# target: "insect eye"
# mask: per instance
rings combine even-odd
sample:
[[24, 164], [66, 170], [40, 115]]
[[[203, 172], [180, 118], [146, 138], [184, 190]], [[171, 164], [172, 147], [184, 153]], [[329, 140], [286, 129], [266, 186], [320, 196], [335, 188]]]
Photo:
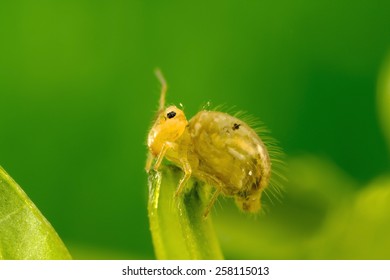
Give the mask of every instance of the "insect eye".
[[168, 119], [170, 119], [176, 116], [176, 112], [172, 111], [168, 113], [167, 114]]

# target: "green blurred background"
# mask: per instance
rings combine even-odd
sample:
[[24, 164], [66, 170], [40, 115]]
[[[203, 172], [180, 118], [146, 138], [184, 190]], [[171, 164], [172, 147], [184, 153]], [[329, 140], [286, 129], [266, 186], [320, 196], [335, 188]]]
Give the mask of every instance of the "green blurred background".
[[160, 86], [153, 73], [155, 66], [161, 67], [169, 84], [168, 103], [183, 104], [188, 117], [192, 116], [207, 102], [246, 111], [266, 124], [288, 156], [290, 176], [282, 202], [266, 202], [267, 214], [254, 218], [240, 214], [231, 199], [221, 199], [212, 213], [226, 258], [270, 258], [274, 259], [305, 258], [390, 258], [390, 180], [386, 177], [389, 170], [389, 156], [381, 123], [386, 130], [386, 120], [380, 121], [378, 110], [377, 82], [390, 47], [390, 1], [263, 1], [255, 0], [233, 1], [86, 1], [28, 1], [18, 0], [0, 2], [0, 163], [23, 188], [56, 229], [76, 259], [153, 259], [154, 255], [147, 219], [147, 177], [143, 169], [146, 157], [146, 136], [157, 108]]

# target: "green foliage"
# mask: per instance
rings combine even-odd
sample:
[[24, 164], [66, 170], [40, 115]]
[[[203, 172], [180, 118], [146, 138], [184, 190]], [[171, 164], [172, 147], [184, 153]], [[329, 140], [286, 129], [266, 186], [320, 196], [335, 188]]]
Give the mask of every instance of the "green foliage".
[[40, 212], [14, 180], [0, 166], [0, 259], [71, 259], [71, 256], [56, 232], [50, 224]]
[[390, 242], [389, 238], [390, 234], [390, 178], [383, 177], [377, 179], [365, 188], [355, 194], [352, 200], [332, 209], [326, 219], [319, 235], [315, 237], [309, 249], [312, 257], [324, 259], [390, 259]]
[[189, 181], [187, 189], [181, 196], [174, 198], [174, 194], [179, 181], [183, 174], [179, 169], [173, 166], [163, 166], [158, 172], [150, 171], [149, 178], [149, 194], [148, 209], [150, 225], [156, 257], [159, 259], [221, 259], [223, 258], [217, 237], [214, 230], [210, 214], [206, 219], [203, 216], [206, 206], [209, 201], [210, 187], [192, 179]]

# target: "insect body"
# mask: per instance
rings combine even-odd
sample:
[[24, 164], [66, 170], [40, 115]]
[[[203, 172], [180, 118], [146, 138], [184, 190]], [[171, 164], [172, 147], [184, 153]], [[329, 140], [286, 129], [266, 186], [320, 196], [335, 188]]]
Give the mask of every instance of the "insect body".
[[244, 211], [253, 213], [258, 212], [261, 207], [260, 197], [263, 191], [269, 184], [271, 169], [271, 161], [267, 150], [261, 139], [251, 127], [241, 120], [226, 113], [202, 110], [187, 122], [184, 112], [180, 109], [174, 106], [165, 107], [166, 82], [159, 71], [155, 72], [163, 85], [160, 99], [160, 107], [157, 118], [148, 135], [149, 155], [145, 170], [150, 170], [154, 158], [156, 159], [153, 168], [158, 169], [164, 157], [178, 166], [185, 172], [179, 183], [175, 196], [180, 195], [188, 180], [192, 176], [209, 184], [216, 188], [203, 216], [207, 216], [218, 195], [222, 194], [234, 197], [237, 205]]

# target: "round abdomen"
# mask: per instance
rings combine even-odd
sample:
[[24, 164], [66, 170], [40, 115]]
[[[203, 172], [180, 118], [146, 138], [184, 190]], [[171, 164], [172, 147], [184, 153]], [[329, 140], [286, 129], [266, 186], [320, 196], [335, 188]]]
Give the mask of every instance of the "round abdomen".
[[[262, 141], [255, 131], [244, 122], [237, 118], [225, 113], [210, 111], [201, 111], [190, 120], [189, 125], [189, 131], [193, 145], [192, 150], [199, 161], [198, 169], [200, 174], [205, 173], [219, 181], [223, 184], [222, 192], [226, 195], [235, 196], [237, 204], [245, 211], [252, 212], [256, 212], [260, 206], [260, 198], [261, 192], [268, 186], [271, 169], [269, 155]], [[193, 174], [197, 176], [196, 169]]]

